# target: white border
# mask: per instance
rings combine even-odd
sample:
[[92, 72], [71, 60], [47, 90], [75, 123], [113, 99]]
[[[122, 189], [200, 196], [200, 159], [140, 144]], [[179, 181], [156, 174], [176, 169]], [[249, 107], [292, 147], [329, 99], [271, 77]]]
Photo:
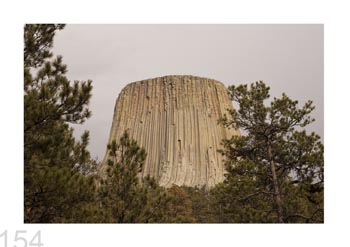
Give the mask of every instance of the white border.
[[[1, 26], [1, 93], [0, 99], [1, 113], [1, 135], [0, 208], [0, 233], [7, 228], [9, 241], [13, 239], [16, 230], [26, 230], [31, 234], [41, 229], [44, 246], [109, 246], [113, 244], [121, 246], [143, 245], [148, 246], [220, 246], [226, 244], [234, 245], [285, 246], [346, 246], [349, 242], [346, 224], [349, 220], [348, 180], [350, 163], [346, 158], [349, 136], [347, 127], [349, 123], [348, 95], [349, 47], [349, 17], [345, 1], [331, 1], [330, 5], [322, 1], [274, 1], [248, 0], [239, 2], [227, 1], [189, 1], [179, 0], [171, 2], [167, 1], [102, 1], [71, 1], [67, 0], [55, 1], [8, 1], [0, 6]], [[23, 103], [22, 70], [23, 24], [32, 22], [89, 23], [325, 23], [325, 115], [326, 179], [326, 223], [322, 225], [168, 225], [85, 225], [80, 224], [64, 225], [23, 225], [23, 209]], [[14, 246], [10, 241], [8, 246]]]

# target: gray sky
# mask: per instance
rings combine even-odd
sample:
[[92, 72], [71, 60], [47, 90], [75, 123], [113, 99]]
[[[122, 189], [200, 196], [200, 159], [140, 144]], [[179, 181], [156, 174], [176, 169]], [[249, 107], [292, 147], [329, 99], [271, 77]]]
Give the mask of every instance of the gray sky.
[[167, 75], [184, 74], [212, 78], [220, 81], [227, 85], [253, 82], [262, 80], [271, 87], [271, 95], [278, 97], [284, 92], [290, 97], [302, 103], [309, 99], [313, 100], [316, 108], [313, 114], [316, 120], [308, 129], [317, 132], [323, 139], [324, 119], [324, 78], [323, 74], [324, 56], [323, 25], [67, 25], [65, 29], [57, 33], [54, 44], [54, 54], [63, 56], [63, 61], [68, 67], [68, 79], [73, 80], [93, 80], [93, 95], [90, 105], [93, 116], [82, 125], [75, 125], [75, 134], [78, 138], [84, 130], [89, 130], [91, 139], [89, 148], [93, 157], [97, 157], [101, 162], [105, 152], [113, 116], [113, 111], [116, 99], [121, 89], [127, 84], [134, 81]]

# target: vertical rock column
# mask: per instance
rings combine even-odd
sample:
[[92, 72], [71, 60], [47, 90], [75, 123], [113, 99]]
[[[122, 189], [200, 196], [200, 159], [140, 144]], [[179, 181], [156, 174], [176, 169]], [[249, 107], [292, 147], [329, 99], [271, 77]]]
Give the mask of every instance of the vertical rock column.
[[[113, 121], [110, 133], [109, 144], [113, 139], [118, 141], [126, 129], [130, 135], [140, 146], [146, 148], [147, 158], [142, 171], [143, 176], [150, 175], [156, 178], [162, 186], [169, 187], [173, 184], [191, 186], [201, 186], [205, 185], [210, 187], [223, 180], [224, 170], [223, 157], [216, 151], [221, 148], [220, 144], [222, 139], [239, 134], [237, 130], [224, 128], [216, 122], [227, 110], [233, 108], [225, 87], [221, 82], [209, 79], [191, 76], [166, 76], [128, 84], [119, 95], [115, 107]], [[101, 167], [106, 167], [108, 157], [107, 152]]]

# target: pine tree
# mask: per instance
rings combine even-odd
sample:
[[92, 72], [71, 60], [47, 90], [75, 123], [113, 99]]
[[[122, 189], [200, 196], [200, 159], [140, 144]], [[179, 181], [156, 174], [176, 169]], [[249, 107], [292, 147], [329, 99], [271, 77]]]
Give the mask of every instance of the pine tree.
[[62, 56], [53, 57], [51, 50], [53, 43], [53, 39], [56, 31], [65, 28], [60, 24], [27, 24], [24, 28], [24, 222], [83, 222], [87, 220], [92, 202], [96, 195], [95, 185], [93, 175], [96, 165], [96, 161], [92, 160], [87, 149], [89, 137], [88, 131], [84, 133], [81, 141], [76, 141], [73, 135], [73, 130], [68, 124], [83, 123], [91, 114], [88, 108], [92, 88], [91, 81], [77, 82], [71, 83], [66, 76], [67, 68], [62, 62]]
[[318, 135], [314, 133], [308, 134], [302, 128], [314, 121], [309, 114], [315, 109], [311, 101], [306, 102], [302, 108], [298, 108], [298, 101], [293, 101], [284, 94], [279, 98], [275, 98], [267, 107], [265, 103], [269, 98], [269, 88], [261, 81], [250, 85], [232, 86], [228, 88], [232, 100], [238, 103], [239, 107], [238, 111], [232, 110], [219, 121], [228, 128], [240, 128], [245, 135], [235, 136], [228, 140], [224, 140], [222, 153], [226, 158], [226, 168], [227, 172], [225, 181], [213, 190], [214, 199], [217, 204], [217, 216], [226, 222], [323, 222], [323, 146]]
[[192, 201], [189, 195], [184, 187], [176, 186], [178, 185], [174, 185], [168, 189], [169, 202], [167, 206], [167, 222], [170, 223], [195, 223], [195, 218], [193, 217], [192, 206]]
[[161, 187], [154, 178], [147, 176], [141, 178], [141, 173], [146, 157], [146, 153], [144, 149], [138, 146], [137, 142], [129, 137], [128, 131], [124, 133], [118, 142], [114, 140], [108, 145], [109, 153], [108, 167], [105, 171], [101, 170], [101, 184], [99, 190], [99, 196], [101, 204], [101, 212], [103, 212], [103, 222], [118, 223], [185, 223], [194, 222], [195, 218], [192, 215], [192, 206], [190, 197], [185, 188], [174, 186], [168, 189]]
[[130, 139], [128, 133], [125, 132], [118, 143], [114, 140], [111, 144], [108, 145], [109, 155], [108, 165], [105, 177], [101, 180], [100, 194], [103, 210], [106, 214], [106, 220], [110, 222], [121, 223], [131, 223], [136, 221], [147, 201], [147, 197], [142, 192], [138, 175], [141, 170], [146, 157], [146, 153], [144, 149], [140, 148], [135, 141]]
[[168, 223], [168, 212], [169, 204], [171, 200], [167, 191], [164, 187], [159, 186], [158, 182], [152, 177], [148, 176], [142, 178], [142, 182], [141, 186], [142, 186], [143, 193], [147, 198], [147, 202], [142, 209], [140, 215], [137, 219], [135, 223]]
[[212, 202], [212, 198], [210, 190], [204, 186], [200, 188], [196, 187], [186, 187], [182, 186], [182, 187], [188, 194], [191, 201], [192, 207], [192, 215], [195, 220], [196, 223], [213, 223], [217, 222], [215, 217], [213, 213]]

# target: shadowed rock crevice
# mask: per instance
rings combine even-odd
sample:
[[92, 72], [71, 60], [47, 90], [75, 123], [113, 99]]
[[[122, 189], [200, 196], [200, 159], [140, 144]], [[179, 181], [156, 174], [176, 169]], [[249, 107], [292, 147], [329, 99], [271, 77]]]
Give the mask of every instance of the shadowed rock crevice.
[[[169, 187], [173, 184], [191, 186], [200, 186], [205, 185], [210, 187], [223, 180], [224, 170], [223, 157], [217, 151], [221, 146], [221, 140], [240, 133], [236, 130], [228, 130], [219, 125], [217, 121], [228, 109], [232, 109], [232, 104], [228, 96], [226, 87], [220, 82], [210, 79], [192, 76], [166, 76], [157, 78], [145, 80], [128, 84], [120, 93], [117, 100], [110, 134], [109, 143], [113, 140], [119, 140], [124, 131], [128, 130], [131, 137], [137, 141], [140, 146], [146, 148], [147, 158], [142, 171], [142, 176], [149, 175], [154, 176], [162, 186]], [[102, 164], [102, 168], [106, 166], [108, 157], [106, 155]]]

